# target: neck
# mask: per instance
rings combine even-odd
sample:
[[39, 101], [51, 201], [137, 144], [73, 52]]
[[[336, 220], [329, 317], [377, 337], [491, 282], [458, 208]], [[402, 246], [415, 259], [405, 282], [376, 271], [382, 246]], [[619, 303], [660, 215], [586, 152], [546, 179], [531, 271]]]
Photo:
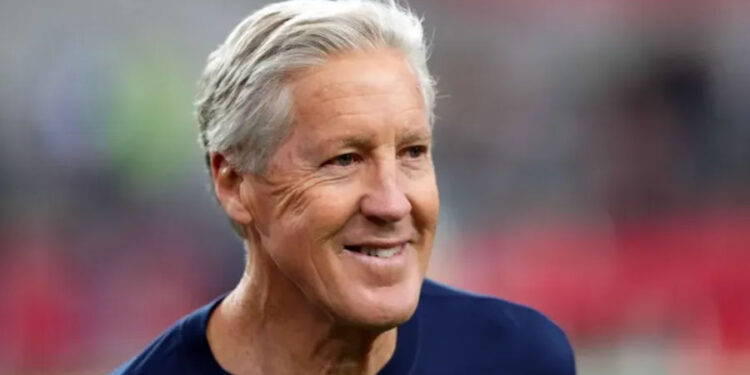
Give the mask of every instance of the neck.
[[217, 361], [224, 369], [233, 374], [271, 374], [275, 375], [307, 373], [311, 374], [374, 375], [385, 365], [394, 352], [396, 343], [396, 328], [385, 331], [339, 324], [334, 319], [310, 304], [301, 291], [276, 268], [275, 263], [261, 250], [257, 248], [251, 251], [245, 273], [237, 286], [214, 311], [208, 323], [207, 334], [209, 345]]

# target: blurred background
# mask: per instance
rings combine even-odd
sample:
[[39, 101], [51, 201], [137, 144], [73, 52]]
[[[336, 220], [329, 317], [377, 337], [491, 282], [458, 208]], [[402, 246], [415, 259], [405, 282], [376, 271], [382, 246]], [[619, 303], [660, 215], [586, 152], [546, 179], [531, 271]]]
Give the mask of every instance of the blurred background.
[[[749, 374], [750, 366], [750, 4], [741, 1], [619, 0], [573, 0], [557, 2], [510, 0], [412, 0], [410, 5], [423, 16], [434, 48], [430, 67], [439, 80], [435, 156], [442, 201], [441, 223], [430, 275], [440, 281], [535, 306], [564, 327], [574, 345], [580, 374]], [[130, 1], [94, 0], [41, 1], [1, 0], [0, 15], [0, 374], [103, 374], [135, 354], [176, 319], [232, 287], [242, 273], [243, 250], [209, 192], [193, 116], [195, 84], [208, 55], [241, 19], [265, 2], [232, 0]]]

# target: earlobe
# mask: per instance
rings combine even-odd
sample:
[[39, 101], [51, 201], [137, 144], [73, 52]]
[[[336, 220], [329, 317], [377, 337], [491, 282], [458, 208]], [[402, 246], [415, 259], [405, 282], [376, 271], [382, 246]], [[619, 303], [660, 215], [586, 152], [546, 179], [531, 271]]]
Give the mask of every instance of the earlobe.
[[210, 158], [211, 173], [213, 181], [215, 194], [221, 205], [229, 217], [236, 222], [243, 225], [249, 224], [252, 220], [252, 216], [244, 201], [241, 193], [243, 185], [244, 179], [241, 173], [236, 170], [229, 164], [224, 156], [219, 153], [211, 153]]

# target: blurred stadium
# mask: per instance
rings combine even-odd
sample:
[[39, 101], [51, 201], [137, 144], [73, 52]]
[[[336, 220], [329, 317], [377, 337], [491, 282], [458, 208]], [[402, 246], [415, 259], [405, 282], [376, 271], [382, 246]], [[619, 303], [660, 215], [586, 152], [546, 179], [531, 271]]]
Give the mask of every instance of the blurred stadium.
[[[561, 2], [506, 0], [412, 0], [410, 5], [425, 18], [434, 49], [430, 65], [439, 82], [435, 156], [442, 201], [441, 226], [430, 272], [433, 278], [534, 306], [551, 316], [570, 334], [582, 375], [707, 374], [750, 374], [750, 2], [735, 1], [572, 0]], [[242, 248], [211, 196], [199, 149], [192, 105], [195, 85], [208, 54], [242, 18], [263, 3], [258, 1], [124, 1], [98, 0], [38, 1], [3, 0], [0, 7], [0, 374], [102, 374], [134, 354], [174, 320], [233, 286], [242, 269]]]

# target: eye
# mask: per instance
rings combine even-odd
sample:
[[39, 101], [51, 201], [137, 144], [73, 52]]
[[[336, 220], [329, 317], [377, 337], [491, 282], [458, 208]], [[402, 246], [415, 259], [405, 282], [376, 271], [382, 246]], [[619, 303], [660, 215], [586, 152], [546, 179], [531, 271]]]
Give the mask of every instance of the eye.
[[352, 153], [346, 153], [337, 156], [325, 162], [324, 165], [330, 165], [342, 167], [346, 167], [351, 165], [361, 160], [358, 154]]
[[420, 157], [426, 154], [427, 152], [427, 147], [422, 145], [417, 145], [415, 146], [410, 146], [404, 149], [402, 152], [407, 157], [415, 159]]

